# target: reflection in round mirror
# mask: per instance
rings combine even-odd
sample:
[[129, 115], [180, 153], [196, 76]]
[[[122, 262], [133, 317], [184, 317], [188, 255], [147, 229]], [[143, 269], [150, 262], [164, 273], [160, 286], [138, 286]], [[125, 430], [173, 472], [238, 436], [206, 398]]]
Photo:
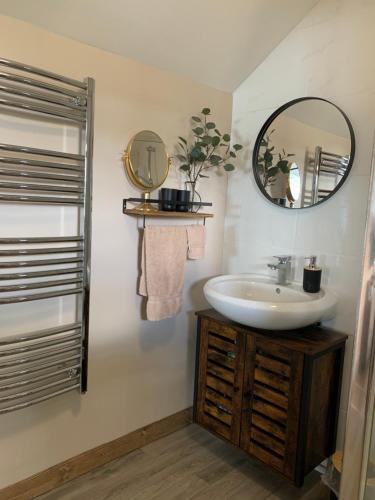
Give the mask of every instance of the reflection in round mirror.
[[136, 134], [131, 140], [125, 154], [125, 163], [129, 177], [136, 186], [146, 192], [150, 192], [161, 186], [164, 182], [168, 174], [169, 168], [169, 158], [166, 152], [165, 146], [161, 138], [155, 132], [145, 130]]
[[288, 208], [303, 208], [315, 205], [324, 201], [335, 193], [345, 181], [353, 162], [355, 149], [354, 131], [348, 118], [337, 106], [324, 99], [309, 97], [294, 100], [286, 104], [274, 112], [263, 126], [256, 141], [253, 156], [253, 168], [256, 181], [264, 195], [275, 204]]

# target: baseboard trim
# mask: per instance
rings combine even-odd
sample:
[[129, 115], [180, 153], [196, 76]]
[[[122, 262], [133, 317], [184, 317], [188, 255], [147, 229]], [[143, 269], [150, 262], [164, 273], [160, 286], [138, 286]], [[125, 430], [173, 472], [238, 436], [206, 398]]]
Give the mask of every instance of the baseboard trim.
[[61, 485], [134, 450], [142, 447], [162, 437], [177, 431], [190, 424], [192, 420], [192, 409], [188, 408], [130, 433], [114, 440], [91, 449], [21, 481], [0, 490], [0, 500], [31, 500], [38, 496], [54, 489]]

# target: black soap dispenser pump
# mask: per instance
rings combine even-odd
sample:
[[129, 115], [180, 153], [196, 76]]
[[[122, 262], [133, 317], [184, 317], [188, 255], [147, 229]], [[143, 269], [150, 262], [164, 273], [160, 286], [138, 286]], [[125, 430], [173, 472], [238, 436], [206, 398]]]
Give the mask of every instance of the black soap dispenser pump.
[[308, 265], [304, 267], [303, 280], [303, 288], [305, 292], [312, 293], [316, 293], [320, 291], [322, 269], [316, 264], [317, 258], [316, 256], [305, 257], [310, 261]]

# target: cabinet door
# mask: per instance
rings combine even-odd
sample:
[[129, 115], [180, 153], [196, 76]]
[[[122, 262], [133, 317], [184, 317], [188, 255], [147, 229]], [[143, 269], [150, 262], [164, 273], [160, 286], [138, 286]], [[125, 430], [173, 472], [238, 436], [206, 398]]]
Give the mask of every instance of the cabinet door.
[[298, 441], [298, 428], [303, 370], [303, 355], [274, 344], [270, 341], [262, 340], [254, 336], [248, 336], [247, 343], [241, 435], [241, 447], [249, 453], [275, 469], [294, 481], [295, 477], [295, 465]]
[[234, 444], [239, 446], [241, 415], [241, 409], [243, 382], [245, 349], [244, 342], [245, 338], [243, 334], [232, 328], [215, 321], [204, 318], [201, 322], [200, 333], [198, 380], [197, 382], [196, 421], [200, 424], [216, 434], [228, 440]]

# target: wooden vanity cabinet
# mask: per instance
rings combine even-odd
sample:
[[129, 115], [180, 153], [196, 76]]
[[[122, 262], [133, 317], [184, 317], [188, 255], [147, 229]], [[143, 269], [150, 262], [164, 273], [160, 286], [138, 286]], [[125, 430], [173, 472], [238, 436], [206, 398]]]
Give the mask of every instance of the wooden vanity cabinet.
[[335, 445], [344, 352], [347, 336], [333, 331], [316, 326], [285, 332], [259, 330], [234, 323], [213, 310], [198, 312], [197, 362], [196, 367], [194, 421], [221, 438], [244, 450], [250, 455], [260, 460], [298, 486], [303, 484], [304, 476], [335, 451]]

